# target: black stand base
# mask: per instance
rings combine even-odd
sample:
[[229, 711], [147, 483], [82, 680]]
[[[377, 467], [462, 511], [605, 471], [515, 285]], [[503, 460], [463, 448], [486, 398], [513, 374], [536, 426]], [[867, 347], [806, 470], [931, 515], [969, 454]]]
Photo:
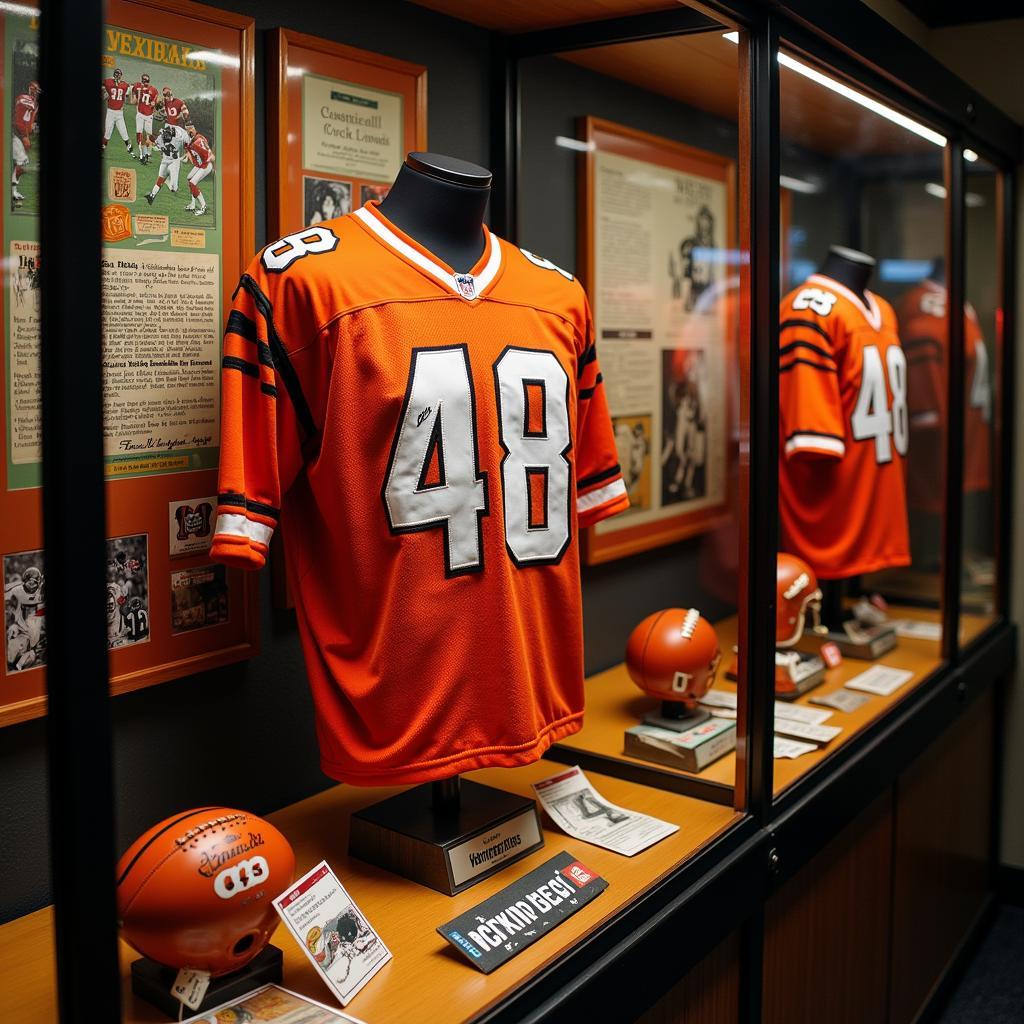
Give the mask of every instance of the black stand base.
[[676, 714], [666, 715], [664, 705], [661, 712], [651, 712], [645, 713], [643, 719], [644, 723], [677, 732], [685, 732], [706, 721], [711, 717], [710, 712], [700, 708], [695, 709], [692, 713], [681, 716]]
[[[245, 967], [238, 971], [212, 980], [203, 1001], [197, 1009], [184, 1008], [183, 1017], [187, 1018], [221, 1004], [236, 999], [261, 986], [282, 981], [282, 951], [275, 946], [269, 945]], [[135, 995], [154, 1006], [173, 1020], [178, 1021], [183, 1005], [170, 992], [178, 972], [175, 968], [164, 967], [147, 958], [140, 958], [131, 964], [132, 991]]]
[[463, 779], [458, 797], [433, 788], [427, 783], [360, 810], [352, 816], [349, 845], [349, 854], [449, 895], [455, 895], [544, 845], [537, 804], [533, 800]]
[[776, 650], [775, 687], [776, 699], [791, 701], [824, 682], [827, 666], [819, 655], [789, 650]]
[[896, 647], [898, 642], [895, 627], [886, 623], [881, 625], [861, 627], [862, 639], [854, 639], [846, 632], [830, 632], [821, 640], [834, 642], [844, 657], [865, 660], [875, 660]]

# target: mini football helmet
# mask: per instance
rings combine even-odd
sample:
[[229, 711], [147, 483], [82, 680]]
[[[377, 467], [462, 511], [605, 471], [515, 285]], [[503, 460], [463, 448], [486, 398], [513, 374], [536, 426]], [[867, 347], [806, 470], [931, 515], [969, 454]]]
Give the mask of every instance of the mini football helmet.
[[812, 630], [820, 632], [820, 618], [822, 595], [813, 569], [804, 561], [788, 553], [779, 553], [777, 559], [777, 599], [776, 644], [777, 648], [788, 648], [798, 643], [803, 635], [806, 617], [809, 611], [812, 617]]
[[654, 613], [643, 620], [633, 631], [627, 644], [626, 659], [627, 669], [632, 680], [644, 692], [665, 701], [683, 704], [688, 712], [692, 711], [698, 702], [714, 684], [720, 660], [720, 648], [714, 628], [702, 617], [697, 609], [670, 608]]

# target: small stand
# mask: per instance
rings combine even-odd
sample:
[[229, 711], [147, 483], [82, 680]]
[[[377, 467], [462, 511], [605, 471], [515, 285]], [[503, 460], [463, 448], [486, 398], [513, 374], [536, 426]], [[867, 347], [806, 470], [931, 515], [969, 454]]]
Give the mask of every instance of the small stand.
[[684, 702], [664, 700], [660, 712], [649, 712], [645, 714], [643, 719], [644, 723], [677, 732], [685, 732], [702, 723], [710, 718], [710, 712], [698, 707], [689, 712]]
[[897, 646], [897, 635], [894, 626], [889, 623], [866, 626], [860, 624], [852, 637], [842, 626], [846, 618], [843, 607], [844, 580], [823, 580], [821, 586], [823, 593], [822, 620], [829, 630], [824, 637], [818, 636], [813, 639], [817, 648], [824, 642], [834, 642], [844, 657], [866, 660], [875, 660]]
[[[282, 950], [269, 944], [248, 964], [240, 970], [212, 980], [201, 1004], [197, 1009], [184, 1008], [184, 1017], [190, 1017], [225, 1002], [239, 998], [261, 986], [282, 981]], [[131, 963], [131, 980], [133, 993], [159, 1010], [173, 1020], [178, 1020], [183, 1005], [170, 993], [178, 973], [177, 969], [160, 965], [145, 957]]]
[[349, 854], [449, 895], [455, 895], [544, 845], [539, 814], [534, 800], [456, 777], [455, 778], [418, 786], [356, 812], [352, 817], [349, 844]]
[[789, 701], [793, 700], [817, 686], [824, 681], [827, 668], [822, 658], [818, 654], [805, 653], [794, 650], [777, 650], [775, 656], [775, 695], [777, 699]]

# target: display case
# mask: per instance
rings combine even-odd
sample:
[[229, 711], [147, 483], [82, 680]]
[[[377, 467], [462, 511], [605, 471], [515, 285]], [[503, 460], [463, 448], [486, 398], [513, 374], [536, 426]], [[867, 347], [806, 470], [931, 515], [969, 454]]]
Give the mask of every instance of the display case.
[[[223, 458], [258, 476], [250, 451], [294, 452], [308, 544], [268, 550], [269, 533], [288, 497], [221, 485], [219, 498], [265, 571], [264, 653], [255, 655], [257, 583], [235, 563], [222, 582], [234, 610], [205, 624], [181, 642], [170, 604], [160, 605], [167, 640], [198, 659], [180, 706], [152, 694], [136, 705], [76, 608], [86, 577], [100, 594], [106, 518], [142, 513], [104, 482], [102, 451], [77, 456], [82, 424], [103, 424], [103, 286], [82, 288], [75, 269], [118, 241], [83, 228], [81, 247], [60, 244], [69, 209], [56, 172], [43, 168], [40, 245], [54, 256], [8, 275], [9, 346], [36, 296], [41, 313], [43, 489], [0, 497], [45, 523], [53, 904], [0, 925], [1, 977], [23, 1020], [164, 1020], [142, 981], [141, 946], [123, 910], [116, 941], [115, 893], [163, 831], [129, 842], [162, 817], [171, 831], [190, 805], [210, 810], [179, 846], [252, 812], [292, 848], [297, 889], [267, 850], [245, 854], [275, 875], [252, 899], [300, 899], [325, 861], [352, 900], [353, 936], [332, 923], [352, 972], [375, 941], [385, 950], [345, 1009], [367, 1022], [432, 1015], [448, 1020], [674, 1019], [703, 1004], [709, 1020], [791, 1019], [822, 1007], [786, 987], [826, 944], [802, 898], [842, 902], [866, 885], [878, 920], [850, 919], [871, 976], [888, 971], [889, 939], [872, 930], [905, 884], [894, 865], [912, 862], [916, 819], [897, 816], [902, 801], [946, 783], [916, 771], [918, 753], [934, 747], [975, 762], [989, 753], [995, 686], [1012, 664], [1013, 629], [1007, 619], [1013, 310], [1012, 173], [1020, 130], [862, 5], [824, 13], [815, 5], [617, 0], [481, 5], [455, 0], [379, 4], [357, 21], [303, 1], [283, 15], [125, 0], [116, 12], [172, 10], [177, 40], [193, 22], [211, 34], [200, 59], [220, 90], [193, 89], [232, 162], [192, 181], [189, 232], [213, 203], [222, 235], [176, 234], [173, 248], [219, 247], [217, 300], [226, 321], [224, 415], [250, 422], [255, 401], [294, 404], [295, 431], [245, 439]], [[390, 288], [406, 307], [429, 303], [400, 274], [439, 280], [472, 310], [494, 297], [518, 333], [485, 369], [471, 364], [462, 305], [447, 326], [424, 314], [408, 359], [397, 327], [388, 335], [404, 362], [400, 389], [349, 389], [368, 359], [353, 358], [348, 379], [309, 389], [309, 357], [282, 272], [323, 259], [351, 274], [337, 288]], [[548, 742], [479, 749], [444, 676], [465, 636], [496, 638], [480, 657], [495, 724], [522, 715], [523, 664], [557, 671], [580, 608], [583, 717]], [[568, 514], [564, 546], [535, 561], [556, 566], [568, 550], [572, 593], [519, 610], [530, 634], [506, 646], [501, 618], [521, 596], [513, 579], [552, 526], [559, 468], [585, 456], [585, 439], [547, 451], [562, 408], [569, 428], [600, 407], [611, 465], [568, 472], [578, 509], [619, 479], [630, 508], [593, 526]], [[445, 171], [494, 174], [485, 217], [488, 259], [465, 272], [387, 216], [389, 188], [407, 168]], [[351, 732], [345, 771], [320, 779], [305, 665], [320, 707], [324, 663], [372, 648], [360, 667], [402, 655], [404, 700]], [[362, 641], [343, 629], [318, 649], [305, 606], [332, 559], [367, 522], [382, 552], [415, 544], [443, 567], [430, 607], [417, 605], [410, 568], [349, 551], [338, 616], [376, 609], [403, 628]], [[490, 969], [485, 931], [458, 933], [489, 921], [484, 903], [562, 854], [578, 885], [607, 883], [527, 940], [494, 941], [503, 963]], [[474, 560], [453, 561], [454, 505], [395, 512], [406, 435], [426, 423], [430, 437], [416, 463], [415, 500], [455, 501], [459, 472], [470, 472], [477, 548], [506, 561], [502, 602], [491, 601]], [[64, 21], [39, 16], [43, 95], [68, 95], [116, 55], [79, 51], [103, 26], [101, 4], [84, 2]], [[334, 962], [321, 929], [299, 935], [294, 922], [275, 929], [268, 978], [315, 1000], [341, 1002], [316, 965]], [[364, 748], [393, 755], [384, 736], [396, 716], [423, 721], [433, 759], [406, 788], [352, 769]], [[573, 339], [572, 366], [505, 379], [498, 364], [508, 352], [532, 352], [556, 320]], [[108, 156], [91, 167], [73, 216], [92, 224], [111, 203]], [[314, 492], [339, 449], [354, 460], [335, 516]], [[465, 353], [430, 380], [443, 398], [420, 401], [416, 360], [431, 349]], [[42, 540], [18, 541], [5, 521], [4, 571], [22, 583]], [[41, 141], [69, 159], [88, 133], [44, 118]], [[473, 446], [456, 448], [458, 374], [467, 379]], [[357, 501], [390, 406], [385, 475]], [[541, 795], [580, 768], [594, 790], [573, 789], [561, 811]], [[123, 197], [135, 243], [150, 220], [139, 188]], [[987, 816], [964, 814], [974, 861], [988, 848]], [[206, 568], [205, 553], [172, 548], [177, 573]], [[267, 84], [266, 124], [248, 130], [259, 78]], [[467, 763], [461, 805], [439, 762]], [[62, 534], [70, 494], [85, 508], [72, 543]], [[32, 644], [6, 647], [8, 675], [17, 681]], [[72, 335], [81, 343], [71, 389], [60, 364]], [[460, 816], [475, 791], [489, 820], [469, 826]], [[164, 497], [195, 506], [214, 483]], [[388, 245], [405, 263], [385, 266], [367, 240]], [[441, 162], [402, 162], [409, 147], [441, 154]], [[257, 240], [271, 243], [233, 291]], [[526, 467], [522, 509], [508, 463]], [[625, 850], [630, 826], [656, 840]], [[247, 663], [213, 677], [211, 666], [253, 655]], [[72, 279], [75, 317], [56, 299]], [[412, 782], [433, 786], [411, 812]], [[842, 1002], [843, 977], [828, 978], [829, 997]], [[801, 939], [799, 963], [777, 944]]]

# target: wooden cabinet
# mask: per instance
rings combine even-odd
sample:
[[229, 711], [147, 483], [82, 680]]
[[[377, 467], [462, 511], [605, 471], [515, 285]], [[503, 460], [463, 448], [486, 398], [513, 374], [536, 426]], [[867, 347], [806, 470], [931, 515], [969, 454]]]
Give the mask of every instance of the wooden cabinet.
[[994, 700], [991, 688], [971, 707], [956, 726], [921, 756], [896, 782], [893, 871], [894, 875], [891, 952], [890, 1024], [906, 1024], [915, 1020], [987, 903], [992, 889], [989, 864], [993, 786]]
[[709, 954], [645, 1013], [638, 1018], [636, 1024], [738, 1024], [740, 980], [739, 969], [739, 934], [734, 932]]
[[840, 832], [821, 852], [798, 871], [768, 901], [765, 912], [765, 944], [763, 970], [763, 1021], [767, 1024], [792, 1024], [799, 1021], [821, 1021], [830, 1024], [860, 1024], [885, 1021], [887, 1001], [888, 943], [892, 842], [892, 797], [888, 790]]

